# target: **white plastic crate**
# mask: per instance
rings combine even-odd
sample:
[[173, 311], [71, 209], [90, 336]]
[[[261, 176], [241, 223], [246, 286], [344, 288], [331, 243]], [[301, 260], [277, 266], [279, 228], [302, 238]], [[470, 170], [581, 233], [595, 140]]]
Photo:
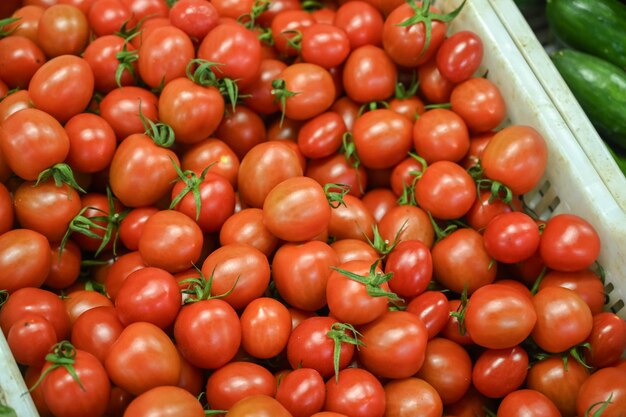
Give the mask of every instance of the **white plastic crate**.
[[[603, 244], [599, 260], [606, 270], [610, 308], [626, 319], [626, 309], [622, 309], [626, 294], [626, 182], [590, 124], [512, 0], [467, 0], [465, 7], [451, 25], [451, 31], [472, 30], [481, 37], [485, 46], [483, 64], [489, 71], [487, 77], [499, 87], [507, 104], [510, 123], [531, 125], [545, 137], [549, 151], [549, 161], [544, 177], [535, 190], [525, 196], [525, 203], [544, 220], [557, 213], [574, 213], [587, 219], [598, 231]], [[38, 415], [4, 337], [0, 331], [0, 402], [12, 406], [20, 417], [34, 417]], [[445, 11], [450, 11], [459, 5], [462, 0], [441, 0], [436, 4]]]
[[[507, 106], [507, 112], [511, 123], [534, 126], [544, 137], [549, 148], [548, 165], [543, 178], [535, 189], [524, 197], [524, 201], [540, 218], [547, 219], [553, 214], [564, 213], [576, 214], [586, 219], [595, 227], [602, 241], [602, 249], [598, 260], [606, 272], [606, 291], [609, 298], [608, 307], [626, 319], [626, 309], [622, 309], [626, 295], [626, 180], [622, 174], [541, 45], [512, 0], [467, 0], [465, 7], [450, 26], [450, 31], [472, 30], [482, 38], [484, 45], [483, 66], [488, 70], [488, 78], [499, 87]], [[436, 4], [445, 11], [451, 11], [459, 5], [463, 0], [443, 0]]]

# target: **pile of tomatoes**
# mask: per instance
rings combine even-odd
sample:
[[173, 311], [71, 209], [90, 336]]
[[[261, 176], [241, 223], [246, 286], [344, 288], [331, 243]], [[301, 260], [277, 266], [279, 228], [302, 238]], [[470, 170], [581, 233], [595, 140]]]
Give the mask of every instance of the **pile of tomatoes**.
[[616, 315], [605, 311], [599, 236], [585, 219], [564, 213], [543, 221], [525, 213], [520, 197], [538, 186], [549, 158], [545, 140], [532, 126], [506, 125], [506, 103], [481, 66], [484, 44], [474, 32], [449, 33], [448, 24], [463, 8], [444, 14], [429, 1], [379, 0], [308, 1], [278, 0], [8, 0], [0, 5], [0, 264], [0, 325], [41, 416], [169, 416], [380, 417], [385, 416], [618, 417], [626, 410], [626, 322]]

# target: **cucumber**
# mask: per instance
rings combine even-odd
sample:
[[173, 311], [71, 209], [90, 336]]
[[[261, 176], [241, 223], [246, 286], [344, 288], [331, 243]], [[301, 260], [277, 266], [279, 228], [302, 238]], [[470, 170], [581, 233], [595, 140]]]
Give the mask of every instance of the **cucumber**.
[[557, 39], [568, 47], [588, 53], [605, 59], [626, 70], [626, 5], [618, 0], [547, 0], [546, 11], [546, 16], [550, 27]]
[[626, 154], [623, 153], [618, 150], [617, 151], [612, 148], [612, 147], [607, 145], [607, 147], [610, 153], [616, 162], [622, 173], [626, 176]]
[[604, 139], [626, 150], [626, 72], [620, 68], [604, 60], [591, 55], [569, 49], [564, 49], [551, 54], [552, 61], [598, 132]]

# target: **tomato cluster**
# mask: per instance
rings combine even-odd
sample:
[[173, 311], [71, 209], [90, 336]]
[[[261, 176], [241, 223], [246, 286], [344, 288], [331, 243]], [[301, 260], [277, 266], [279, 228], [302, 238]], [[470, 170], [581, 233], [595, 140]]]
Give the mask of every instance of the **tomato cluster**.
[[626, 408], [626, 321], [604, 309], [604, 287], [597, 259], [601, 241], [590, 223], [577, 216], [563, 213], [542, 221], [524, 212], [521, 196], [538, 187], [549, 158], [545, 140], [532, 126], [506, 125], [506, 105], [496, 85], [482, 74], [483, 41], [473, 32], [448, 33], [448, 24], [462, 9], [445, 14], [427, 0], [356, 0], [305, 2], [288, 0], [12, 0], [0, 4], [0, 68], [0, 324], [41, 416], [200, 416], [204, 415], [297, 417], [468, 416], [620, 416]]

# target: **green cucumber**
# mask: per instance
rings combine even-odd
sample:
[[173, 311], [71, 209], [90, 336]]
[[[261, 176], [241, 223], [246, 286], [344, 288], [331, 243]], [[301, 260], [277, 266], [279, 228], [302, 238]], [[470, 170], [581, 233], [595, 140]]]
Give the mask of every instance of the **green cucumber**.
[[569, 47], [578, 50], [603, 58], [626, 70], [626, 5], [617, 0], [547, 0], [546, 15], [550, 27], [556, 38]]
[[607, 145], [607, 147], [614, 160], [615, 160], [622, 173], [626, 176], [626, 155], [623, 151], [613, 149], [611, 146]]
[[564, 49], [551, 54], [551, 59], [592, 123], [600, 135], [606, 140], [626, 150], [626, 72], [620, 68], [604, 60], [588, 54], [568, 49]]

